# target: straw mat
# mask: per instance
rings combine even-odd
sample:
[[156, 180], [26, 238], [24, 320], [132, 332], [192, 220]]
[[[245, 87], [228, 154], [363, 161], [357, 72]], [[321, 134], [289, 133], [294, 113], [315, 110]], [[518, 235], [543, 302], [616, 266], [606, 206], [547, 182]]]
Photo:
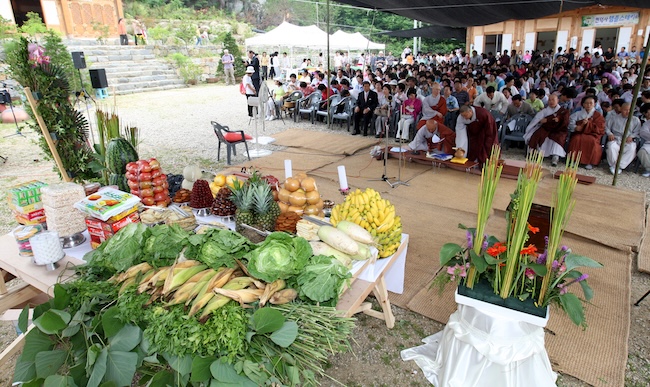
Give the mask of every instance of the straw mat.
[[231, 166], [231, 170], [239, 170], [243, 167], [254, 167], [261, 170], [265, 173], [269, 173], [274, 175], [282, 182], [284, 179], [284, 160], [291, 159], [294, 173], [301, 172], [307, 172], [329, 164], [338, 162], [344, 159], [344, 156], [333, 154], [315, 153], [306, 149], [290, 148], [284, 150], [274, 151], [271, 155], [260, 158], [252, 158], [251, 161], [245, 161], [239, 164]]
[[[647, 235], [644, 232], [643, 241], [641, 247], [638, 254], [638, 270], [642, 272], [650, 273], [650, 241]], [[650, 207], [647, 208], [646, 215], [646, 226], [650, 218]]]
[[292, 128], [280, 133], [274, 135], [276, 140], [275, 145], [297, 148], [310, 149], [320, 153], [326, 153], [347, 155], [351, 155], [362, 149], [364, 149], [379, 142], [374, 136], [369, 137], [357, 136], [352, 136], [348, 133], [337, 134], [305, 130]]

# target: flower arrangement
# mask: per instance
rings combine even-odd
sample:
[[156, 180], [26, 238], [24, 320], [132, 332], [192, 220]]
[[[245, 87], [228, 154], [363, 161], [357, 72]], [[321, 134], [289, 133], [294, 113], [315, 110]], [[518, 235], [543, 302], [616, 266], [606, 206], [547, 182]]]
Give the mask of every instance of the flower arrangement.
[[[562, 237], [575, 203], [572, 197], [577, 181], [576, 173], [580, 154], [568, 154], [565, 171], [561, 176], [553, 197], [549, 233], [545, 238], [545, 250], [540, 252], [534, 244], [527, 244], [530, 234], [538, 234], [539, 228], [532, 226], [528, 221], [535, 194], [542, 176], [542, 154], [534, 150], [526, 159], [526, 165], [520, 172], [516, 188], [506, 214], [507, 226], [505, 242], [487, 235], [485, 231], [497, 185], [500, 178], [502, 167], [499, 163], [500, 147], [494, 146], [489, 159], [484, 165], [479, 186], [478, 218], [476, 228], [468, 228], [459, 224], [459, 228], [466, 230], [467, 242], [465, 246], [452, 243], [445, 244], [440, 250], [440, 260], [442, 267], [431, 286], [437, 285], [441, 290], [449, 282], [458, 281], [461, 286], [471, 289], [478, 283], [488, 283], [492, 291], [502, 299], [513, 298], [523, 302], [532, 302], [536, 308], [545, 308], [553, 303], [563, 310], [576, 325], [586, 328], [586, 324], [583, 303], [590, 301], [594, 294], [587, 282], [588, 275], [578, 271], [578, 267], [603, 267], [600, 263], [588, 258], [574, 254], [567, 246], [561, 246]], [[571, 285], [579, 283], [585, 296], [582, 300], [569, 291]]]

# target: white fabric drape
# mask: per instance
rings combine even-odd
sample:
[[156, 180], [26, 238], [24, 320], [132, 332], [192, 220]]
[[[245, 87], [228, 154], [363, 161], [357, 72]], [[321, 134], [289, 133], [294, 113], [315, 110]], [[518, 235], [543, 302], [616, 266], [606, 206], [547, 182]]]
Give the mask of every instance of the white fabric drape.
[[478, 308], [459, 304], [457, 311], [452, 314], [444, 330], [423, 339], [424, 345], [404, 350], [401, 354], [403, 360], [414, 360], [423, 371], [426, 378], [437, 387], [472, 387], [487, 386], [514, 387], [531, 385], [532, 380], [536, 387], [555, 386], [557, 375], [553, 372], [544, 344], [544, 332], [543, 327], [487, 312]]

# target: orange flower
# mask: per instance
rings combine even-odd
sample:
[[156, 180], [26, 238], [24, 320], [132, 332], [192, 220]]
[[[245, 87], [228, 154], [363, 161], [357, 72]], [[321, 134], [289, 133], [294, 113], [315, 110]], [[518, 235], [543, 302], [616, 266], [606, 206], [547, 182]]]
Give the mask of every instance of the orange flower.
[[522, 249], [520, 253], [523, 255], [536, 255], [537, 253], [537, 248], [535, 245], [531, 244], [529, 246], [523, 249]]
[[489, 255], [493, 257], [497, 257], [498, 256], [506, 251], [506, 246], [503, 246], [501, 242], [496, 242], [493, 246], [488, 248], [486, 251]]
[[529, 222], [527, 225], [528, 226], [528, 230], [534, 234], [537, 234], [535, 233], [539, 232], [539, 228], [537, 227], [532, 226]]

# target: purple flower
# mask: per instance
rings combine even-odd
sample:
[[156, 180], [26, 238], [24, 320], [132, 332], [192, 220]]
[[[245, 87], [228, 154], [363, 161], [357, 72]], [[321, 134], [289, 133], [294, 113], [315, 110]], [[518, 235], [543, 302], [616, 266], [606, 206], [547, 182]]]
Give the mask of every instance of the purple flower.
[[488, 237], [489, 236], [485, 235], [484, 236], [482, 247], [482, 250], [485, 251], [488, 247]]
[[553, 270], [557, 270], [560, 265], [560, 263], [556, 260], [554, 260], [552, 264], [552, 268]]
[[585, 280], [590, 277], [589, 276], [587, 273], [583, 274], [574, 281], [579, 282], [580, 282]]
[[466, 230], [467, 244], [468, 249], [472, 249], [473, 247], [473, 237], [470, 231], [468, 230], [467, 232]]
[[567, 251], [569, 250], [568, 246], [564, 245], [561, 247], [561, 251]]
[[546, 264], [547, 254], [546, 250], [544, 253], [540, 254], [537, 258], [536, 263], [539, 264]]
[[566, 285], [560, 284], [559, 283], [558, 288], [560, 288], [560, 295], [566, 294], [568, 291], [568, 286]]
[[545, 243], [545, 247], [548, 247], [549, 239], [549, 237], [547, 236], [544, 237]]
[[530, 279], [533, 279], [535, 277], [535, 273], [532, 269], [528, 268], [526, 268], [525, 273], [526, 277]]

